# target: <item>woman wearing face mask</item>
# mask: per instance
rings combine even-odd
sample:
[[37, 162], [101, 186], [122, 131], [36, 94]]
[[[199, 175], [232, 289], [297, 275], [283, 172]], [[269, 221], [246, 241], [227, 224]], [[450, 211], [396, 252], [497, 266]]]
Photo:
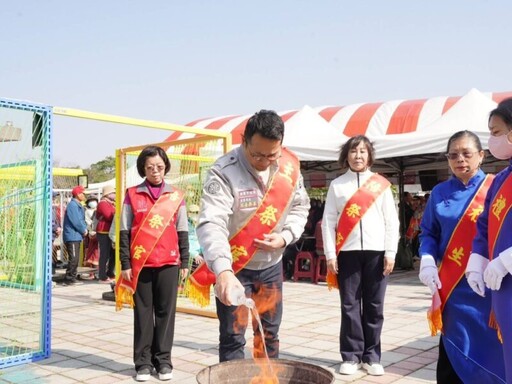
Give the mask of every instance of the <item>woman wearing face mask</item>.
[[420, 225], [420, 252], [421, 260], [419, 278], [423, 284], [429, 287], [433, 296], [433, 305], [428, 314], [432, 335], [442, 332], [439, 342], [439, 355], [436, 370], [437, 383], [442, 384], [475, 383], [497, 384], [504, 382], [504, 370], [500, 345], [487, 321], [491, 306], [490, 300], [474, 294], [463, 275], [470, 252], [472, 240], [476, 231], [476, 220], [482, 209], [487, 191], [493, 179], [479, 168], [485, 156], [480, 140], [472, 131], [458, 131], [448, 139], [446, 156], [452, 175], [449, 179], [435, 186], [427, 203]]
[[361, 366], [370, 375], [384, 375], [384, 369], [381, 363], [381, 333], [384, 320], [384, 299], [388, 277], [394, 266], [399, 234], [399, 221], [389, 182], [383, 177], [369, 170], [376, 156], [372, 144], [366, 136], [359, 135], [351, 138], [342, 146], [338, 163], [348, 171], [331, 182], [327, 195], [321, 226], [324, 250], [327, 261], [328, 273], [327, 282], [329, 287], [339, 287], [341, 306], [340, 351], [342, 362], [339, 369], [341, 375], [354, 375]]
[[485, 296], [485, 285], [492, 290], [492, 310], [489, 321], [490, 325], [497, 329], [498, 336], [503, 344], [503, 350], [507, 383], [512, 383], [512, 329], [511, 325], [512, 315], [512, 203], [512, 98], [503, 100], [490, 114], [489, 123], [490, 137], [488, 143], [491, 154], [498, 159], [509, 160], [509, 166], [497, 174], [486, 196], [484, 210], [477, 221], [477, 234], [473, 242], [472, 253], [466, 269], [466, 276], [469, 284], [474, 291], [481, 296]]
[[94, 196], [89, 196], [86, 201], [85, 215], [85, 219], [87, 226], [88, 233], [84, 241], [84, 248], [86, 251], [84, 265], [90, 267], [97, 268], [99, 260], [99, 250], [97, 237], [96, 232], [93, 226], [94, 217], [97, 209], [98, 199]]

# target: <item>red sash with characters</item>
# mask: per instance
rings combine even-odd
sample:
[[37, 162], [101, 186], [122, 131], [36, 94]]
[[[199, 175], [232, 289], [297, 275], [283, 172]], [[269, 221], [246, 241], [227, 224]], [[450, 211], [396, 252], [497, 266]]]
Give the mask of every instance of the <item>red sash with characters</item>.
[[[336, 255], [338, 255], [347, 238], [359, 222], [364, 215], [377, 199], [390, 185], [389, 181], [379, 174], [375, 173], [357, 190], [347, 202], [339, 218], [336, 233]], [[336, 274], [328, 272], [326, 280], [329, 291], [333, 288], [339, 288]]]
[[497, 192], [489, 208], [490, 212], [488, 214], [488, 237], [489, 259], [492, 260], [494, 253], [494, 247], [501, 229], [503, 222], [503, 218], [505, 218], [512, 207], [512, 174], [509, 174]]
[[156, 201], [141, 223], [131, 242], [130, 248], [132, 276], [132, 281], [126, 281], [121, 275], [118, 279], [116, 285], [116, 310], [121, 310], [124, 304], [128, 304], [132, 309], [134, 305], [133, 296], [136, 289], [139, 275], [142, 268], [171, 221], [175, 213], [180, 206], [184, 195], [182, 191], [176, 189], [171, 193], [166, 193], [160, 196]]
[[472, 247], [472, 242], [476, 234], [476, 223], [479, 215], [482, 213], [486, 195], [494, 177], [493, 175], [487, 175], [472, 199], [452, 233], [451, 237], [446, 247], [439, 270], [439, 277], [442, 283], [442, 287], [439, 291], [439, 298], [434, 295], [432, 304], [427, 314], [428, 321], [432, 336], [436, 335], [438, 331], [442, 331], [442, 312], [447, 301], [453, 290], [457, 285], [464, 274]]
[[[239, 230], [229, 239], [232, 257], [232, 267], [235, 274], [244, 268], [258, 250], [254, 245], [254, 239], [261, 239], [264, 235], [272, 232], [293, 199], [293, 193], [300, 174], [300, 162], [294, 154], [283, 148], [281, 157], [279, 161], [279, 168], [270, 181], [267, 191], [256, 211]], [[215, 275], [207, 268], [206, 263], [202, 263], [187, 280], [185, 291], [191, 301], [202, 306], [208, 305], [210, 301], [210, 286], [216, 282]]]
[[[489, 207], [488, 218], [488, 244], [489, 260], [494, 259], [494, 248], [499, 235], [501, 231], [504, 220], [503, 219], [508, 215], [510, 210], [512, 207], [511, 200], [512, 202], [512, 174], [509, 174], [495, 195]], [[502, 343], [502, 335], [498, 324], [495, 318], [494, 311], [491, 310], [489, 322], [489, 326], [497, 330], [498, 338]]]

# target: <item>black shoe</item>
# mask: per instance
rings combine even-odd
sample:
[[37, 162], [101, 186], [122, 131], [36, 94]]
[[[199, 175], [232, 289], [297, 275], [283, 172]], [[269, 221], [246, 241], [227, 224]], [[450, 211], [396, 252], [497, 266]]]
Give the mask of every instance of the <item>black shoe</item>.
[[137, 381], [143, 382], [149, 380], [151, 376], [152, 369], [148, 367], [141, 367], [137, 372], [135, 379]]
[[164, 381], [171, 380], [173, 376], [172, 370], [173, 369], [168, 366], [165, 366], [161, 367], [158, 374], [159, 380]]

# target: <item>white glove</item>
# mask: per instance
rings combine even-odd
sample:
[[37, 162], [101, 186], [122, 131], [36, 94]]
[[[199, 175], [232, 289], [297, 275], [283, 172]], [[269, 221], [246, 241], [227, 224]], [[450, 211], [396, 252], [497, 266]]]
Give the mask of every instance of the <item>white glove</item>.
[[482, 297], [485, 297], [485, 286], [482, 273], [471, 271], [472, 272], [467, 272], [466, 275], [467, 281], [469, 285], [474, 292]]
[[424, 285], [428, 286], [433, 296], [437, 290], [442, 288], [441, 282], [439, 278], [438, 271], [434, 258], [430, 255], [422, 255], [420, 265], [419, 279]]
[[466, 267], [465, 274], [469, 285], [474, 292], [483, 297], [485, 296], [485, 286], [483, 278], [483, 274], [485, 270], [489, 263], [489, 260], [481, 255], [475, 252], [471, 253]]
[[489, 263], [483, 274], [484, 281], [487, 287], [492, 290], [499, 290], [501, 286], [502, 279], [508, 272], [500, 258], [498, 257], [489, 262]]

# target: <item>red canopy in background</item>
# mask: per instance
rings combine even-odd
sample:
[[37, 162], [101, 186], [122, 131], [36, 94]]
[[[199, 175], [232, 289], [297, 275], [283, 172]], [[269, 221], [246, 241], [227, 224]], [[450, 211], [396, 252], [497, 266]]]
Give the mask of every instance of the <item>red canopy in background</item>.
[[[483, 92], [473, 89], [463, 96], [451, 97], [438, 97], [414, 100], [395, 100], [386, 102], [355, 104], [344, 106], [328, 106], [312, 108], [305, 106], [298, 110], [279, 112], [285, 122], [286, 130], [284, 145], [296, 152], [302, 161], [337, 161], [340, 147], [348, 138], [358, 134], [366, 134], [375, 145], [377, 152], [377, 158], [384, 166], [399, 170], [412, 169], [435, 169], [443, 159], [439, 160], [439, 153], [445, 151], [448, 138], [454, 133], [460, 130], [470, 130], [477, 133], [486, 149], [489, 132], [487, 126], [488, 113], [503, 99], [512, 96], [512, 92]], [[195, 127], [231, 132], [233, 145], [238, 145], [250, 115], [232, 115], [219, 117], [200, 119], [186, 125]], [[185, 139], [194, 135], [186, 133], [173, 133], [167, 140]]]
[[[420, 131], [441, 117], [455, 104], [460, 100], [462, 96], [445, 97], [411, 100], [396, 100], [384, 102], [355, 104], [344, 106], [326, 106], [313, 108], [318, 114], [336, 129], [349, 137], [359, 134], [364, 134], [374, 139], [380, 135], [401, 134]], [[251, 115], [230, 115], [226, 116], [199, 119], [186, 124], [187, 126], [231, 132], [233, 145], [241, 144], [241, 136]], [[512, 96], [512, 92], [484, 92], [483, 94], [497, 103], [504, 99]], [[168, 141], [192, 137], [192, 134], [175, 132], [166, 139]], [[278, 112], [285, 123], [300, 110]]]
[[[443, 115], [455, 104], [460, 100], [462, 96], [454, 97], [436, 97], [427, 99], [409, 100], [397, 100], [385, 102], [358, 104], [346, 106], [338, 106], [320, 107], [315, 109], [323, 118], [336, 128], [341, 130], [345, 135], [351, 137], [358, 134], [364, 134], [372, 137], [391, 134], [400, 134], [420, 131]], [[501, 92], [493, 93], [487, 92], [482, 94], [488, 97], [497, 103], [508, 97], [512, 97], [512, 92]]]

